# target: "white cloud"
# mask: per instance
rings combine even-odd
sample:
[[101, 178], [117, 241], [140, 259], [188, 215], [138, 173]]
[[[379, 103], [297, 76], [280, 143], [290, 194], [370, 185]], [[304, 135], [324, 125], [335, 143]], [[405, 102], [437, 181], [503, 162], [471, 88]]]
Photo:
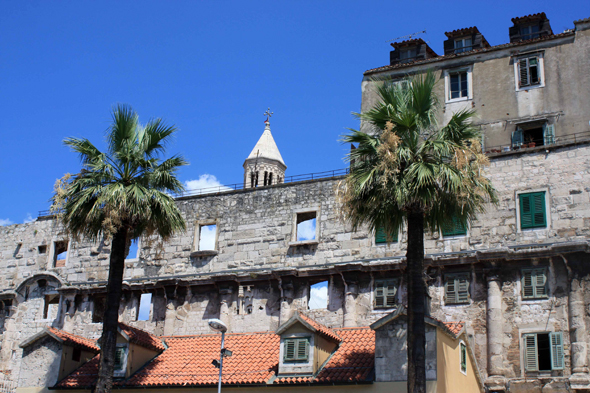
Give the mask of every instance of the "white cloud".
[[29, 213], [27, 213], [27, 217], [24, 219], [23, 223], [29, 223], [35, 221], [36, 219], [32, 217], [33, 216]]
[[215, 250], [216, 225], [205, 225], [200, 227], [199, 251], [207, 250]]
[[9, 219], [0, 219], [0, 226], [7, 226], [13, 224], [13, 222]]
[[200, 193], [212, 193], [233, 190], [230, 188], [222, 185], [214, 175], [208, 174], [200, 175], [198, 179], [185, 181], [186, 192], [190, 193], [197, 191]]
[[311, 240], [315, 239], [316, 231], [316, 220], [315, 218], [302, 222], [297, 225], [297, 240], [300, 241], [307, 240]]
[[317, 284], [312, 285], [310, 288], [310, 299], [308, 304], [310, 309], [323, 309], [327, 308], [328, 302], [328, 282], [324, 281]]

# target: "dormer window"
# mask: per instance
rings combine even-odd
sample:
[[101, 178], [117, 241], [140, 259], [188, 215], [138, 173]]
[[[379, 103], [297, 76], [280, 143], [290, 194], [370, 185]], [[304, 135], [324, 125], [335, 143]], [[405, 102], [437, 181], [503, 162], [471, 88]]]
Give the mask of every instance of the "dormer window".
[[303, 338], [292, 338], [284, 340], [284, 363], [292, 363], [307, 362], [309, 358], [310, 337], [305, 337]]
[[531, 25], [529, 26], [524, 26], [520, 28], [520, 33], [522, 41], [523, 40], [528, 40], [538, 38], [540, 37], [539, 26], [537, 25]]
[[417, 56], [416, 48], [412, 48], [408, 49], [400, 50], [400, 59], [402, 62], [407, 61], [409, 61], [413, 59]]
[[466, 38], [456, 39], [455, 42], [454, 49], [455, 47], [454, 51], [456, 54], [459, 53], [464, 52], [472, 50], [472, 40], [471, 36]]
[[114, 373], [114, 377], [118, 377], [118, 378], [126, 376], [127, 360], [128, 348], [128, 344], [116, 344], [115, 360]]

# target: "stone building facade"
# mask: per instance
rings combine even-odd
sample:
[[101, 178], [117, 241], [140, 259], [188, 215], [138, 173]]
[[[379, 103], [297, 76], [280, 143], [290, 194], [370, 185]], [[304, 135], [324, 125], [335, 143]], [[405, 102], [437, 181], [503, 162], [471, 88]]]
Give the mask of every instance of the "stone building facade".
[[[476, 361], [488, 391], [589, 391], [590, 257], [590, 96], [590, 75], [586, 62], [590, 55], [590, 18], [575, 22], [575, 30], [557, 34], [536, 34], [535, 23], [547, 32], [548, 20], [542, 14], [515, 19], [515, 26], [534, 36], [519, 39], [512, 28], [511, 43], [492, 47], [480, 36], [480, 47], [439, 56], [421, 46], [426, 57], [407, 60], [409, 55], [392, 56], [393, 64], [364, 73], [362, 109], [368, 109], [375, 101], [372, 86], [374, 76], [396, 78], [433, 69], [441, 79], [438, 89], [443, 107], [439, 120], [446, 121], [452, 112], [464, 108], [477, 108], [491, 162], [485, 171], [498, 191], [500, 204], [491, 207], [468, 227], [446, 233], [430, 233], [425, 240], [430, 315], [442, 321], [464, 321]], [[405, 265], [405, 232], [389, 245], [365, 227], [355, 232], [343, 221], [338, 197], [342, 176], [283, 184], [285, 162], [258, 154], [258, 160], [266, 160], [277, 181], [249, 186], [252, 156], [244, 164], [245, 189], [177, 198], [188, 229], [165, 243], [156, 238], [141, 238], [137, 257], [126, 259], [124, 296], [119, 312], [121, 321], [159, 336], [208, 333], [207, 318], [221, 318], [233, 333], [274, 331], [300, 310], [330, 328], [368, 326], [407, 302], [403, 276]], [[110, 243], [108, 238], [96, 243], [68, 238], [56, 218], [47, 215], [31, 223], [0, 227], [0, 341], [0, 368], [18, 380], [23, 340], [50, 326], [89, 338], [99, 338], [105, 297]], [[327, 281], [328, 302], [325, 308], [310, 308], [311, 285]], [[536, 58], [542, 77], [526, 90], [518, 81], [521, 60], [526, 58], [527, 84], [533, 72], [530, 59]], [[204, 226], [215, 226], [214, 247], [202, 250], [200, 235]], [[316, 235], [302, 241], [298, 235], [299, 223], [314, 219]], [[479, 31], [466, 29], [465, 38], [455, 31], [449, 38], [466, 46]], [[543, 144], [525, 147], [523, 137], [539, 138], [539, 128]], [[412, 45], [395, 45], [395, 50], [408, 50]], [[140, 310], [147, 303], [149, 318]], [[446, 99], [457, 92], [459, 82], [459, 97]]]

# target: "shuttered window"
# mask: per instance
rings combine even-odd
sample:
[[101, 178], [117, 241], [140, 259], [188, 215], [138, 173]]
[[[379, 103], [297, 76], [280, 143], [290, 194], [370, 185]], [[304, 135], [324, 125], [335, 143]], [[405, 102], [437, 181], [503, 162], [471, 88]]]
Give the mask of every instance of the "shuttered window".
[[296, 338], [292, 339], [284, 339], [284, 362], [307, 362], [309, 357], [309, 338]]
[[526, 269], [522, 271], [522, 295], [524, 299], [538, 299], [547, 298], [547, 271], [544, 267], [539, 269]]
[[398, 283], [397, 280], [392, 279], [388, 280], [375, 280], [374, 299], [374, 308], [389, 308], [394, 307], [396, 303], [396, 299], [397, 287]]
[[[375, 231], [375, 244], [380, 244], [387, 243], [387, 237], [384, 228], [380, 227]], [[398, 240], [398, 234], [394, 233], [391, 240], [393, 242], [397, 242]]]
[[535, 192], [533, 193], [519, 194], [520, 210], [520, 221], [521, 229], [534, 228], [543, 228], [547, 226], [545, 203], [545, 192]]
[[553, 332], [551, 333], [542, 333], [524, 334], [523, 337], [524, 366], [526, 371], [539, 371], [560, 370], [564, 370], [564, 356], [562, 332]]
[[114, 374], [115, 377], [124, 377], [126, 373], [127, 363], [127, 348], [128, 348], [126, 344], [118, 344], [116, 347], [115, 357]]
[[461, 341], [460, 348], [460, 366], [462, 374], [467, 372], [467, 354], [466, 345], [462, 342]]
[[457, 273], [453, 274], [445, 274], [445, 304], [464, 304], [469, 303], [470, 298], [469, 295], [469, 281], [470, 277], [469, 273]]
[[442, 232], [443, 236], [457, 236], [466, 235], [467, 231], [466, 225], [459, 219], [453, 215], [449, 221], [445, 222], [442, 226]]
[[537, 85], [541, 83], [540, 77], [539, 66], [539, 58], [540, 57], [536, 56], [519, 59], [519, 86], [522, 87]]

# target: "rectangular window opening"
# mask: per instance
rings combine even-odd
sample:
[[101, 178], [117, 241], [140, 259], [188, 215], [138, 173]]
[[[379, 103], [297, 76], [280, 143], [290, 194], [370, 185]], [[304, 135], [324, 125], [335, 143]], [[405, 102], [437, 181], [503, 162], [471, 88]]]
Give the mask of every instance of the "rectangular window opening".
[[540, 72], [539, 65], [539, 56], [534, 56], [530, 57], [524, 58], [519, 59], [518, 63], [519, 71], [519, 86], [522, 87], [532, 86], [541, 84]]
[[38, 248], [38, 253], [41, 254], [46, 254], [47, 250], [47, 246], [45, 245], [39, 245]]
[[467, 71], [458, 71], [460, 72], [449, 73], [449, 99], [468, 98], [468, 78]]
[[396, 304], [396, 297], [398, 284], [397, 280], [393, 279], [387, 280], [375, 280], [374, 297], [374, 309], [383, 308], [393, 308]]
[[455, 40], [455, 53], [459, 53], [469, 51], [472, 49], [472, 42], [471, 38], [461, 38], [463, 39], [459, 39]]
[[102, 323], [103, 321], [104, 313], [106, 306], [106, 297], [102, 296], [96, 296], [93, 300], [92, 322], [95, 323]]
[[68, 242], [69, 241], [66, 240], [62, 241], [56, 241], [54, 244], [54, 267], [64, 267], [66, 263], [67, 256], [68, 250]]
[[467, 304], [470, 300], [469, 287], [470, 273], [456, 273], [454, 274], [445, 274], [445, 304]]
[[545, 199], [545, 191], [541, 192], [525, 193], [519, 195], [519, 205], [520, 223], [521, 229], [543, 228], [547, 228], [547, 223]]
[[81, 349], [79, 348], [74, 348], [72, 354], [72, 361], [76, 362], [80, 362], [81, 358]]
[[522, 40], [528, 40], [538, 38], [540, 37], [539, 30], [539, 26], [537, 25], [533, 25], [529, 26], [521, 27], [520, 31]]
[[139, 239], [132, 239], [130, 244], [129, 251], [125, 260], [136, 259], [139, 257]]
[[442, 226], [442, 233], [443, 237], [458, 236], [462, 236], [467, 234], [467, 227], [458, 217], [452, 216], [449, 221], [445, 222]]
[[526, 269], [522, 270], [522, 293], [523, 299], [544, 299], [548, 297], [547, 292], [547, 271], [544, 267], [539, 269]]
[[323, 281], [318, 283], [317, 283], [310, 286], [310, 293], [308, 305], [308, 309], [326, 309], [328, 305], [328, 281]]
[[563, 370], [564, 366], [564, 356], [562, 336], [562, 332], [556, 332], [552, 333], [545, 333], [523, 334], [523, 340], [524, 362], [526, 371], [542, 371]]
[[417, 48], [413, 48], [409, 49], [404, 49], [400, 50], [400, 55], [399, 57], [402, 62], [408, 62], [414, 60], [417, 56]]
[[43, 315], [43, 319], [54, 319], [58, 316], [57, 315], [59, 304], [59, 295], [46, 295], [45, 297]]
[[[379, 227], [375, 232], [375, 244], [383, 244], [387, 243], [388, 239], [387, 240], [387, 235], [383, 227]], [[395, 233], [391, 235], [389, 240], [394, 243], [398, 241], [398, 233]]]
[[149, 321], [150, 317], [151, 306], [152, 300], [152, 293], [143, 293], [140, 297], [140, 301], [138, 306], [138, 310], [136, 316], [136, 321]]
[[297, 241], [316, 240], [316, 214], [317, 214], [314, 210], [313, 212], [297, 213], [297, 217], [296, 238]]
[[307, 362], [309, 357], [309, 338], [304, 338], [284, 339], [284, 363], [290, 363]]
[[216, 224], [209, 224], [207, 225], [200, 225], [199, 230], [199, 236], [198, 251], [202, 251], [215, 250], [217, 226]]
[[127, 360], [127, 344], [117, 344], [116, 349], [115, 356], [114, 377], [125, 377], [126, 372]]
[[461, 342], [460, 347], [460, 368], [462, 373], [466, 374], [467, 370], [467, 364], [466, 366], [467, 360], [467, 352], [465, 343]]

